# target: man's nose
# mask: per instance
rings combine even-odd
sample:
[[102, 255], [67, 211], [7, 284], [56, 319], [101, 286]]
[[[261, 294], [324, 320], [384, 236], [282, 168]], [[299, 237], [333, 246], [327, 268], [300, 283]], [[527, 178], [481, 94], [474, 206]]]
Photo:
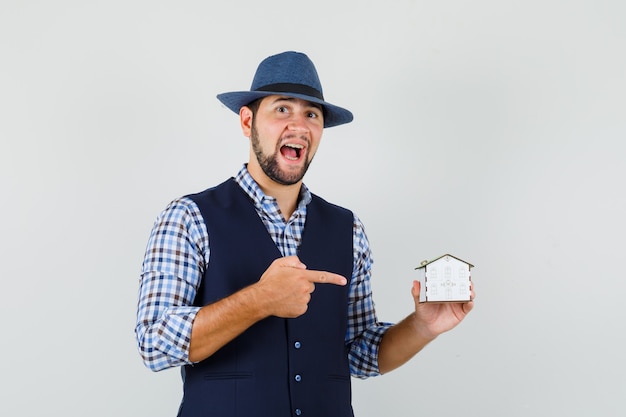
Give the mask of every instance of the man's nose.
[[294, 114], [290, 119], [288, 126], [288, 127], [290, 131], [299, 132], [308, 131], [309, 129], [307, 125], [307, 119], [305, 115], [298, 114]]

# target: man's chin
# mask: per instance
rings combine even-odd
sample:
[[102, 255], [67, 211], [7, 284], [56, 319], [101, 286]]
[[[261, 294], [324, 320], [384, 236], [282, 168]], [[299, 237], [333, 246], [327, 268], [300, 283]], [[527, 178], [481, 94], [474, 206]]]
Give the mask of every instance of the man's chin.
[[296, 184], [302, 180], [303, 179], [303, 175], [299, 175], [301, 176], [288, 176], [290, 177], [283, 176], [275, 177], [271, 177], [274, 181], [282, 185], [284, 185], [288, 186]]
[[306, 168], [300, 168], [296, 170], [280, 170], [280, 172], [272, 172], [271, 175], [268, 175], [271, 179], [280, 184], [285, 185], [292, 185], [296, 184], [302, 180], [306, 172]]

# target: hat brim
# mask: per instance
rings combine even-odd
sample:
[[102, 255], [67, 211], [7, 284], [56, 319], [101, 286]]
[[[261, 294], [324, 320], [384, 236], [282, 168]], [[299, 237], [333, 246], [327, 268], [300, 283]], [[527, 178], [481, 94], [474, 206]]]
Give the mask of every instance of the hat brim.
[[279, 92], [257, 91], [241, 91], [239, 92], [231, 92], [219, 94], [216, 97], [228, 108], [238, 115], [242, 106], [245, 106], [254, 101], [260, 98], [275, 95], [279, 95], [297, 98], [320, 104], [324, 109], [324, 128], [332, 127], [351, 122], [353, 119], [353, 114], [348, 110], [314, 97], [303, 94]]

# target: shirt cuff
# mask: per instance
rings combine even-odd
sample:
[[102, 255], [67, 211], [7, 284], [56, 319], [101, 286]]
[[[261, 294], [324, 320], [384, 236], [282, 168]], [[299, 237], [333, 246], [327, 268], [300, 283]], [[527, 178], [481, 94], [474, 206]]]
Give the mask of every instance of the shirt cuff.
[[350, 371], [352, 376], [363, 379], [380, 375], [378, 364], [378, 357], [379, 347], [383, 336], [388, 329], [393, 326], [393, 323], [379, 323], [367, 329], [359, 338], [354, 340], [350, 347], [349, 355]]

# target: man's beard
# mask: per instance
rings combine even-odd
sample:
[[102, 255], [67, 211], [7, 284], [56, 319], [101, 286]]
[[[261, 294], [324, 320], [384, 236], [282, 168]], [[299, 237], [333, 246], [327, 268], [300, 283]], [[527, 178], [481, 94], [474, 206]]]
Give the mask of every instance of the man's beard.
[[277, 147], [273, 154], [268, 155], [264, 155], [261, 148], [256, 127], [253, 120], [251, 131], [251, 136], [250, 138], [253, 150], [259, 164], [264, 173], [271, 179], [277, 183], [284, 185], [292, 185], [301, 181], [308, 169], [312, 160], [308, 160], [308, 148], [304, 158], [305, 162], [303, 167], [299, 171], [293, 172], [287, 172], [280, 169], [278, 162], [280, 155], [280, 143]]

